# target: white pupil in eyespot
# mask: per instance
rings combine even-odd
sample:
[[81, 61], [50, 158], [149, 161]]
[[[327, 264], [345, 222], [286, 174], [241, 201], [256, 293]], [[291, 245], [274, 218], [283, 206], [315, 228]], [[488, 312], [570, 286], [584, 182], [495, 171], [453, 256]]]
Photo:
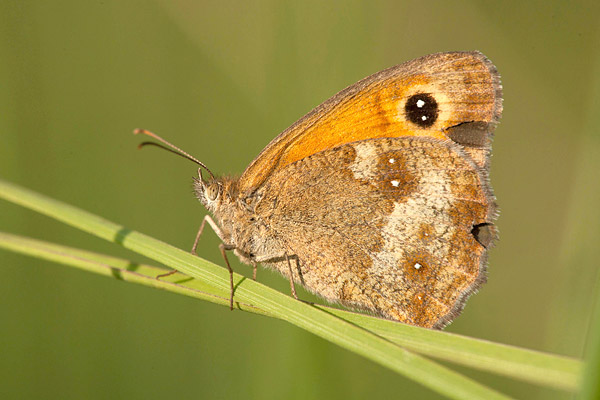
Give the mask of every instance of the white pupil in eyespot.
[[399, 186], [399, 181], [395, 180], [392, 180], [391, 182], [392, 186], [397, 187]]
[[425, 102], [423, 100], [419, 99], [416, 104], [416, 105], [418, 108], [422, 108], [425, 104]]

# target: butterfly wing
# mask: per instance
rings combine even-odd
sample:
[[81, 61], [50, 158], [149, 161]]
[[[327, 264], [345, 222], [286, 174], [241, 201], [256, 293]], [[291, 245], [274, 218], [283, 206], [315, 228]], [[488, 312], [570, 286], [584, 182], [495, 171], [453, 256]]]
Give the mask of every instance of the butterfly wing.
[[[342, 145], [303, 158], [275, 171], [258, 191], [260, 200], [256, 204], [256, 213], [285, 246], [287, 254], [299, 263], [294, 278], [310, 290], [333, 302], [339, 302], [347, 306], [368, 310], [385, 317], [424, 327], [442, 327], [459, 313], [468, 296], [485, 280], [486, 251], [495, 235], [491, 222], [495, 216], [495, 207], [487, 176], [465, 152], [462, 148], [451, 141], [432, 138], [404, 137], [400, 138], [375, 138]], [[286, 263], [277, 268], [287, 275]]]
[[251, 195], [273, 172], [310, 155], [342, 144], [370, 138], [416, 136], [451, 140], [461, 145], [480, 168], [487, 168], [492, 131], [502, 112], [500, 80], [495, 66], [480, 52], [456, 52], [433, 54], [407, 62], [372, 75], [345, 89], [316, 108], [274, 139], [249, 166], [239, 180], [240, 196]]

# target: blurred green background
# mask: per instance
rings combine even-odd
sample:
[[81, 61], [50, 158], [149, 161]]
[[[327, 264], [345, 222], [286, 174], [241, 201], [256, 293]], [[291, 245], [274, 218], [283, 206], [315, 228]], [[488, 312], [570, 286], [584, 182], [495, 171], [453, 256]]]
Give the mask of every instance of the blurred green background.
[[[359, 1], [336, 2], [144, 1], [0, 1], [0, 176], [188, 250], [205, 211], [191, 193], [195, 165], [155, 149], [135, 150], [141, 139], [130, 134], [137, 127], [153, 130], [202, 160], [215, 172], [239, 174], [273, 137], [335, 92], [376, 71], [431, 52], [478, 49], [491, 58], [501, 72], [504, 89], [504, 116], [496, 132], [491, 177], [500, 207], [500, 242], [491, 252], [488, 283], [469, 301], [463, 314], [446, 330], [494, 341], [579, 357], [583, 354], [600, 253], [599, 189], [600, 9], [598, 3], [494, 1], [431, 2]], [[244, 313], [1, 251], [0, 256], [0, 390], [2, 398], [329, 398], [439, 398], [435, 394], [387, 370], [283, 322]], [[0, 200], [0, 230], [144, 261], [139, 255]], [[568, 394], [460, 368], [465, 373], [514, 397], [530, 399], [569, 398]], [[202, 237], [200, 254], [222, 265], [213, 232]], [[260, 268], [258, 280], [287, 292], [287, 281]], [[234, 260], [234, 269], [248, 275], [251, 269]]]

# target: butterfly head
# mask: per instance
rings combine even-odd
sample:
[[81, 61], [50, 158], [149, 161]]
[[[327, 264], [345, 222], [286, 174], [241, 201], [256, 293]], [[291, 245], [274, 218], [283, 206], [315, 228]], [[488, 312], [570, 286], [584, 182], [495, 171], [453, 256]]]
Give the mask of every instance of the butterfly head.
[[221, 203], [223, 190], [223, 182], [219, 179], [212, 176], [207, 180], [205, 180], [202, 174], [202, 168], [198, 168], [198, 178], [194, 178], [194, 187], [195, 195], [199, 200], [207, 209], [212, 211], [217, 208], [220, 203]]

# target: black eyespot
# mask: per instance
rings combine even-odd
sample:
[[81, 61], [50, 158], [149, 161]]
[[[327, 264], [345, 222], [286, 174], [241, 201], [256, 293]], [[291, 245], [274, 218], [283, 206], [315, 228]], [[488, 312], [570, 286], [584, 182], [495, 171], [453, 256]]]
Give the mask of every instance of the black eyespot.
[[437, 102], [430, 94], [420, 93], [410, 97], [406, 103], [405, 108], [406, 118], [420, 127], [425, 128], [432, 126], [437, 120], [439, 110]]

